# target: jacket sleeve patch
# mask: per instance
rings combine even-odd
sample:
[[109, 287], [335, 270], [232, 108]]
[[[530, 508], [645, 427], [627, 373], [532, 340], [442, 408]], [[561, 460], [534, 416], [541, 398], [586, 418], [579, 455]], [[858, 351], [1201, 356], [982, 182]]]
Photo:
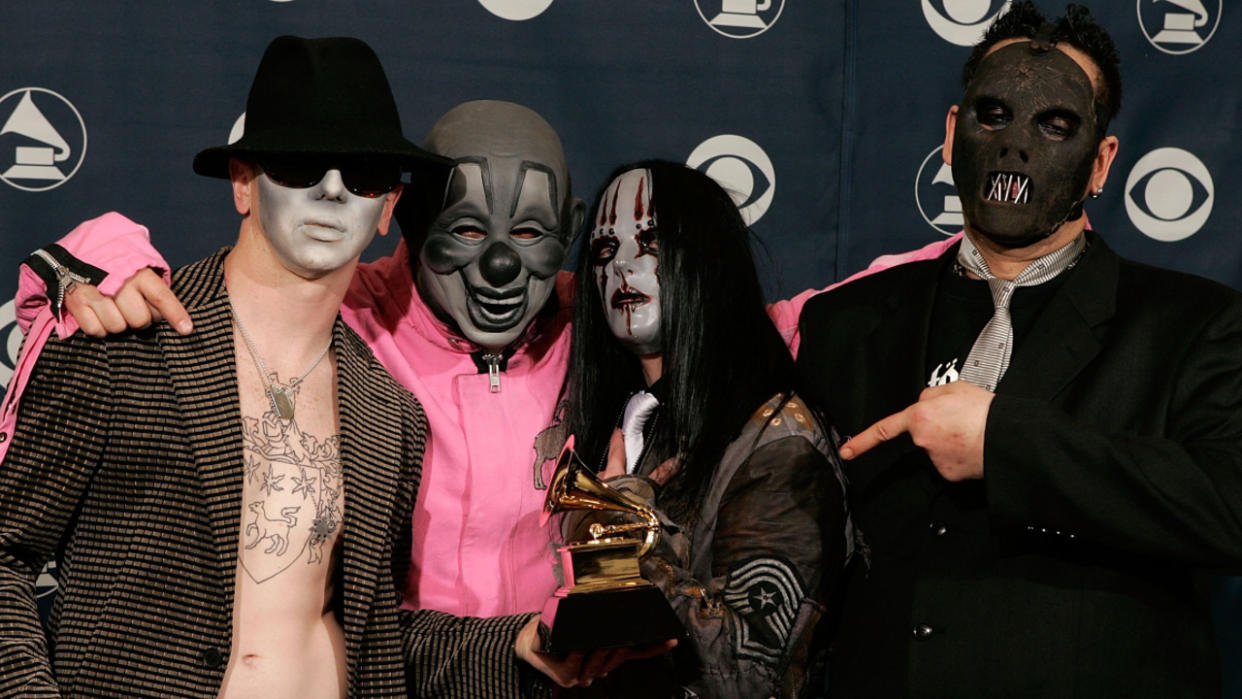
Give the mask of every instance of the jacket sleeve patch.
[[805, 588], [796, 570], [790, 562], [780, 558], [761, 557], [748, 560], [730, 571], [723, 593], [724, 600], [741, 618], [736, 626], [734, 642], [738, 656], [770, 663], [777, 662], [789, 638], [801, 601], [805, 596]]

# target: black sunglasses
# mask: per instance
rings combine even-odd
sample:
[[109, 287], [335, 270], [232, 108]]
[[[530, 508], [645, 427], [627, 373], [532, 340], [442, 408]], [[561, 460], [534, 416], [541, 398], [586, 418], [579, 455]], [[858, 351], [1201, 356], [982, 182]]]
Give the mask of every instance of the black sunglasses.
[[281, 155], [277, 156], [263, 156], [258, 161], [258, 165], [271, 180], [282, 186], [301, 189], [310, 187], [320, 182], [329, 169], [338, 169], [347, 190], [355, 195], [368, 198], [375, 198], [390, 192], [400, 184], [401, 170], [397, 163], [389, 160], [369, 158], [353, 158]]

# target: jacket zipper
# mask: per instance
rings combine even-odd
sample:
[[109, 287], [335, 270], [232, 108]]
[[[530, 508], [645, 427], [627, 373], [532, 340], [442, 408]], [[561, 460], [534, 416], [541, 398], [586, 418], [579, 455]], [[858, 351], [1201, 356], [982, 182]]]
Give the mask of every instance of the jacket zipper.
[[489, 390], [492, 394], [501, 392], [500, 375], [500, 364], [503, 358], [502, 354], [498, 353], [486, 353], [482, 355], [482, 360], [487, 364], [489, 380]]
[[90, 280], [82, 275], [76, 274], [56, 260], [50, 253], [43, 249], [36, 249], [33, 254], [46, 262], [57, 278], [56, 308], [58, 313], [62, 307], [66, 288], [70, 282], [81, 284], [91, 284]]

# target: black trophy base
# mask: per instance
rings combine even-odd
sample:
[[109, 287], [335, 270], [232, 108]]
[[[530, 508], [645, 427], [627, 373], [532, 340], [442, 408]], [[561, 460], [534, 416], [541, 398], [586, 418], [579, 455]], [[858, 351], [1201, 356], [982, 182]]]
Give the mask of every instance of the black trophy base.
[[650, 645], [685, 636], [685, 631], [662, 592], [653, 585], [632, 588], [557, 596], [550, 599], [543, 611], [540, 628], [544, 651], [556, 655], [572, 652], [587, 652], [607, 648]]

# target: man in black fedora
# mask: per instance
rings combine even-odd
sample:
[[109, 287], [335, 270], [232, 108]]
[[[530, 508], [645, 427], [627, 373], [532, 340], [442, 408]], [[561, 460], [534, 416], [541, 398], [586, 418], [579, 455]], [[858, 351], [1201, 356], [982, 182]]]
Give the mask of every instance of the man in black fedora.
[[[29, 380], [0, 481], [0, 694], [15, 696], [205, 697], [510, 696], [535, 679], [519, 655], [565, 684], [576, 682], [579, 657], [558, 664], [532, 652], [536, 620], [530, 615], [467, 620], [432, 611], [398, 612], [410, 548], [410, 515], [427, 434], [423, 409], [377, 362], [360, 338], [339, 320], [338, 310], [361, 252], [375, 233], [385, 234], [401, 189], [402, 171], [442, 186], [449, 162], [404, 140], [388, 82], [372, 49], [357, 39], [279, 37], [267, 48], [248, 98], [245, 136], [231, 145], [203, 150], [193, 161], [198, 174], [229, 179], [241, 223], [236, 245], [173, 272], [171, 282], [198, 331], [185, 337], [162, 325], [96, 342], [79, 335], [47, 341]], [[33, 596], [35, 575], [53, 553], [60, 562], [60, 593], [45, 637]], [[93, 271], [46, 255], [30, 263], [48, 278], [88, 279]], [[128, 233], [141, 227], [115, 213], [82, 224], [80, 233]], [[607, 669], [587, 659], [590, 673]]]

